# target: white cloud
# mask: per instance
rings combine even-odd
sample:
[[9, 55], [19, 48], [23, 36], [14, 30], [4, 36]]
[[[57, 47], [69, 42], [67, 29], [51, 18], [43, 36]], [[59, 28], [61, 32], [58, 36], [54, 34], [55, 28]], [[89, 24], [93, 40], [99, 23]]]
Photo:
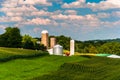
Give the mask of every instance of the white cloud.
[[114, 11], [110, 13], [101, 12], [96, 14], [96, 17], [99, 18], [120, 18], [120, 11]]
[[83, 19], [83, 16], [71, 15], [66, 15], [60, 14], [58, 15], [52, 15], [51, 18], [57, 20], [78, 20]]
[[[55, 26], [59, 27], [60, 26], [64, 27], [66, 30], [66, 25], [68, 29], [69, 28], [74, 28], [88, 31], [92, 31], [96, 29], [98, 29], [102, 27], [110, 27], [120, 25], [120, 21], [110, 22], [106, 20], [106, 22], [101, 19], [102, 18], [109, 18], [114, 17], [114, 16], [119, 18], [120, 14], [120, 12], [119, 11], [115, 11], [111, 13], [105, 13], [104, 11], [102, 12], [97, 12], [97, 14], [93, 14], [81, 15], [77, 14], [78, 10], [76, 9], [61, 9], [51, 12], [49, 12], [46, 10], [50, 8], [45, 7], [48, 6], [50, 6], [52, 2], [50, 0], [49, 2], [46, 0], [27, 0], [24, 2], [21, 0], [18, 1], [18, 3], [14, 0], [7, 0], [2, 4], [2, 8], [1, 6], [0, 11], [4, 12], [6, 15], [7, 16], [0, 17], [1, 24], [3, 22], [15, 22], [15, 24], [13, 25], [20, 27], [24, 28], [23, 27], [31, 25], [32, 26], [47, 26], [51, 27]], [[99, 3], [85, 3], [85, 0], [77, 0], [77, 1], [70, 3], [65, 3], [61, 6], [64, 8], [91, 8], [93, 10], [103, 10], [115, 8], [119, 8], [119, 1], [117, 0], [110, 0], [102, 1]], [[36, 4], [40, 4], [40, 6], [46, 5], [44, 8], [47, 8], [45, 9], [42, 8], [41, 10], [37, 9], [34, 5]], [[39, 28], [34, 28], [33, 32], [36, 32], [41, 29]], [[53, 1], [55, 0], [51, 0]], [[1, 26], [0, 28], [2, 28]]]
[[16, 1], [14, 0], [5, 0], [1, 5], [5, 7], [16, 7], [17, 5], [17, 0]]
[[[0, 11], [5, 13], [5, 16], [1, 17], [0, 18], [1, 23], [6, 22], [17, 22], [14, 24], [13, 25], [20, 27], [27, 25], [46, 25], [44, 26], [48, 25], [52, 25], [56, 26], [57, 24], [57, 22], [53, 20], [41, 18], [41, 17], [45, 16], [49, 16], [48, 17], [54, 13], [42, 10], [38, 10], [34, 5], [36, 4], [40, 5], [39, 4], [43, 6], [43, 5], [48, 6], [52, 5], [51, 2], [47, 2], [47, 0], [24, 0], [26, 1], [22, 0], [16, 0], [18, 1], [12, 0], [5, 0], [2, 4], [1, 2], [2, 6], [0, 9]], [[32, 17], [28, 19], [27, 17]], [[38, 17], [40, 18], [35, 18]]]
[[62, 6], [62, 8], [81, 8], [85, 7], [85, 0], [80, 0], [70, 3], [64, 3]]
[[23, 17], [28, 16], [41, 16], [45, 15], [46, 16], [52, 13], [48, 12], [43, 11], [45, 10], [40, 10], [40, 11], [33, 5], [38, 4], [42, 5], [40, 4], [46, 5], [50, 5], [50, 2], [47, 2], [47, 0], [24, 0], [26, 1], [22, 0], [16, 0], [18, 1], [12, 0], [6, 0], [2, 3], [0, 4], [2, 4], [2, 8], [0, 8], [0, 11], [5, 13], [7, 17], [8, 16], [25, 16]]
[[2, 16], [4, 17], [0, 17], [0, 21], [3, 22], [18, 22], [23, 21], [23, 18], [21, 17], [8, 17]]
[[97, 16], [99, 18], [108, 18], [112, 15], [110, 13], [106, 13], [102, 12], [103, 13], [98, 13]]
[[102, 1], [98, 3], [94, 3], [88, 2], [89, 3], [84, 2], [87, 0], [77, 0], [77, 1], [70, 3], [64, 3], [62, 6], [62, 8], [90, 8], [95, 11], [98, 10], [105, 10], [109, 9], [120, 8], [120, 0], [110, 0]]
[[52, 6], [52, 3], [51, 3], [46, 0], [5, 0], [3, 4], [2, 5], [2, 6], [9, 7], [16, 7], [18, 5], [34, 5], [38, 4], [44, 6]]
[[36, 33], [42, 30], [43, 29], [37, 27], [32, 30]]
[[42, 25], [46, 25], [50, 24], [51, 20], [49, 19], [36, 18], [35, 19], [29, 20], [27, 20], [29, 21], [24, 24], [31, 24]]
[[62, 26], [68, 26], [69, 24], [69, 27], [72, 26], [76, 28], [78, 28], [78, 27], [83, 30], [84, 29], [92, 28], [91, 29], [91, 30], [98, 29], [99, 28], [101, 24], [100, 25], [101, 21], [94, 15], [89, 15], [91, 14], [83, 16], [73, 15], [66, 15], [61, 14], [57, 15], [54, 15], [50, 17], [55, 20], [60, 20], [59, 25]]
[[104, 21], [106, 22], [101, 22], [101, 25], [105, 27], [111, 28], [120, 27], [117, 25], [120, 25], [120, 20], [113, 22]]
[[32, 5], [27, 6], [25, 5], [21, 5], [23, 6], [11, 7], [5, 7], [3, 6], [0, 10], [0, 11], [7, 12], [15, 12], [13, 13], [18, 12], [28, 12], [37, 11], [37, 9]]
[[42, 10], [38, 11], [35, 11], [30, 13], [32, 17], [33, 16], [49, 16], [53, 14], [53, 13]]
[[102, 1], [99, 3], [87, 3], [88, 8], [90, 8], [95, 11], [98, 10], [105, 10], [109, 9], [120, 8], [120, 0], [105, 0], [107, 1]]
[[67, 10], [63, 13], [70, 15], [76, 15], [77, 13], [77, 11], [73, 10]]
[[16, 12], [6, 12], [6, 16], [10, 16], [8, 17], [12, 16], [10, 17], [15, 16], [21, 16], [25, 13], [19, 12], [14, 13]]
[[39, 18], [33, 18], [31, 21], [30, 19], [25, 22], [19, 24], [26, 25], [42, 25], [47, 26], [45, 25], [49, 26], [50, 25], [57, 26], [57, 22], [54, 21], [49, 19]]
[[112, 11], [112, 16], [115, 17], [115, 16], [119, 18], [120, 18], [120, 11], [114, 11], [113, 13]]
[[94, 15], [88, 15], [84, 16], [76, 15], [66, 15], [61, 14], [57, 15], [52, 15], [51, 18], [57, 20], [82, 20], [80, 21], [85, 20], [95, 20], [93, 21], [98, 20]]
[[120, 25], [120, 20], [119, 20], [115, 22], [113, 22], [114, 27], [115, 26], [116, 26], [120, 27], [117, 25]]
[[63, 11], [61, 10], [57, 10], [52, 13], [55, 15], [57, 15], [63, 13]]
[[52, 3], [51, 3], [46, 0], [19, 0], [18, 3], [19, 4], [33, 4], [31, 5], [40, 4], [46, 6], [52, 6]]

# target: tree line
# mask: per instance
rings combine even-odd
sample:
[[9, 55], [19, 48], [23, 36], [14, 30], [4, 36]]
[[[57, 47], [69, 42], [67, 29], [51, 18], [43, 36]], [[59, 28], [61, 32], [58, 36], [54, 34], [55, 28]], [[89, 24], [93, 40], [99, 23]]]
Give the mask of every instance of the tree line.
[[[120, 55], [120, 39], [113, 39], [109, 40], [95, 40], [83, 41], [79, 41], [75, 40], [75, 51], [81, 53], [97, 53], [95, 54], [99, 53], [103, 53], [116, 54]], [[69, 50], [70, 46], [70, 42], [71, 38], [69, 37], [67, 37], [63, 35], [61, 36], [56, 36], [57, 40], [57, 43], [63, 46], [63, 48]]]
[[[5, 29], [5, 33], [1, 34], [0, 37], [0, 47], [5, 47], [20, 48], [39, 50], [46, 50], [46, 47], [44, 45], [36, 43], [38, 42], [36, 41], [40, 41], [40, 38], [32, 38], [31, 36], [27, 35], [22, 36], [20, 33], [20, 32], [19, 28], [15, 27], [8, 27]], [[111, 40], [95, 40], [85, 41], [81, 41], [75, 40], [75, 51], [81, 53], [105, 53], [116, 54], [120, 54], [120, 39], [113, 39]], [[56, 37], [57, 41], [57, 45], [58, 44], [62, 45], [65, 50], [69, 50], [70, 48], [70, 43], [71, 37], [66, 37], [68, 36], [61, 35], [61, 36], [54, 36], [55, 37]], [[54, 37], [52, 36], [51, 36], [48, 38], [52, 37]]]
[[11, 28], [13, 27], [8, 27], [5, 29], [5, 33], [1, 34], [0, 37], [0, 47], [4, 47], [17, 48], [32, 49], [37, 50], [35, 49], [40, 50], [46, 50], [46, 47], [45, 46], [41, 44], [37, 44], [37, 41], [39, 41], [39, 38], [32, 38], [31, 36], [27, 35], [22, 36], [20, 33], [20, 32], [19, 28], [15, 27]]

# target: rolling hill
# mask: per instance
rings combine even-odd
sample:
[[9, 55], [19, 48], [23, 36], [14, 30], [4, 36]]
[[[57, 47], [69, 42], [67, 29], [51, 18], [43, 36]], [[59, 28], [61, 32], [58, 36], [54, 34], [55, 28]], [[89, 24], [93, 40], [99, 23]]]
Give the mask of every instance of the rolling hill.
[[[65, 56], [55, 56], [45, 55], [48, 54], [42, 51], [28, 50], [24, 49], [12, 48], [0, 48], [0, 60], [1, 58], [0, 65], [0, 80], [27, 80], [32, 79], [39, 76], [44, 76], [42, 75], [48, 74], [57, 70], [58, 70], [61, 65], [65, 63], [74, 62], [78, 62], [89, 59], [87, 58], [86, 58], [78, 56], [67, 57]], [[38, 54], [40, 55], [37, 55]], [[17, 56], [19, 57], [16, 57]]]
[[114, 59], [103, 57], [95, 57], [91, 58], [91, 59], [79, 62], [67, 63], [65, 63], [62, 65], [61, 66], [57, 71], [53, 72], [52, 72], [49, 74], [42, 76], [31, 79], [32, 80], [120, 80], [120, 59]]

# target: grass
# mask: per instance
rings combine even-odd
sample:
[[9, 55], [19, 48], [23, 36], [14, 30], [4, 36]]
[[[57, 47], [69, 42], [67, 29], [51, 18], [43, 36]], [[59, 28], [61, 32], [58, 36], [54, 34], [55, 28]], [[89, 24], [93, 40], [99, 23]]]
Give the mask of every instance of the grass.
[[[39, 56], [32, 58], [33, 57], [29, 58], [21, 58], [23, 59], [19, 58], [14, 60], [9, 60], [6, 62], [0, 62], [0, 80], [27, 80], [32, 79], [36, 77], [45, 75], [55, 71], [58, 70], [61, 65], [65, 63], [73, 62], [77, 62], [85, 60], [89, 59], [88, 58], [84, 58], [79, 56], [65, 57], [67, 56], [53, 56], [45, 55], [43, 56]], [[20, 55], [28, 55], [40, 53], [39, 51], [29, 50], [10, 48], [0, 48], [0, 58], [3, 59], [9, 56]]]
[[[88, 56], [88, 55], [83, 57], [79, 56], [69, 56], [71, 57], [63, 56], [53, 56], [47, 55], [47, 52], [31, 50], [23, 49], [10, 48], [6, 48], [0, 47], [0, 80], [120, 80], [120, 59], [115, 59], [103, 57]], [[3, 61], [6, 60], [5, 62]], [[46, 55], [43, 55], [44, 54]]]
[[37, 77], [30, 80], [120, 80], [120, 59], [114, 59], [103, 57], [94, 57], [92, 58], [91, 59], [79, 62], [65, 63], [62, 65], [61, 66], [57, 71], [50, 73], [46, 75]]
[[8, 61], [13, 59], [24, 58], [28, 58], [38, 56], [46, 55], [49, 53], [45, 52], [39, 50], [39, 51], [25, 49], [17, 48], [8, 48], [0, 47], [0, 62], [3, 62]]

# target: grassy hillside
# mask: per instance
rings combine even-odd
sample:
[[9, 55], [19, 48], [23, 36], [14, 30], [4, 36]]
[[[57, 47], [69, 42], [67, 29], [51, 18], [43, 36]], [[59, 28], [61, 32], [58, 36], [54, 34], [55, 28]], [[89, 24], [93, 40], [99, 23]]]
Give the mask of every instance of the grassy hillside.
[[[120, 80], [120, 73], [119, 75], [120, 69], [120, 59], [114, 59], [103, 57], [93, 57], [85, 56], [89, 58], [87, 58], [78, 56], [65, 57], [67, 56], [55, 56], [45, 55], [48, 54], [47, 52], [31, 50], [22, 49], [12, 48], [6, 48], [0, 47], [0, 80]], [[5, 61], [7, 62], [4, 62]]]
[[0, 62], [8, 61], [13, 59], [22, 58], [26, 58], [38, 56], [47, 55], [48, 53], [47, 52], [39, 51], [32, 50], [17, 48], [8, 48], [0, 47]]
[[[30, 79], [40, 76], [47, 74], [48, 74], [57, 70], [58, 70], [61, 65], [65, 63], [73, 62], [77, 62], [85, 60], [87, 60], [87, 58], [85, 58], [78, 56], [69, 57], [61, 56], [53, 56], [45, 55], [41, 57], [41, 56], [36, 57], [32, 58], [33, 57], [29, 58], [25, 58], [25, 57], [21, 59], [22, 58], [20, 58], [14, 60], [10, 60], [6, 62], [0, 62], [0, 80], [23, 80]], [[28, 55], [38, 53], [40, 54], [39, 50], [38, 52], [31, 50], [24, 50], [12, 48], [0, 48], [0, 58], [3, 59], [9, 56], [20, 55]]]
[[120, 80], [120, 59], [113, 59], [102, 57], [96, 57], [92, 58], [90, 60], [86, 60], [81, 62], [77, 62], [67, 63], [63, 64], [58, 70], [49, 74], [31, 79], [32, 80]]

